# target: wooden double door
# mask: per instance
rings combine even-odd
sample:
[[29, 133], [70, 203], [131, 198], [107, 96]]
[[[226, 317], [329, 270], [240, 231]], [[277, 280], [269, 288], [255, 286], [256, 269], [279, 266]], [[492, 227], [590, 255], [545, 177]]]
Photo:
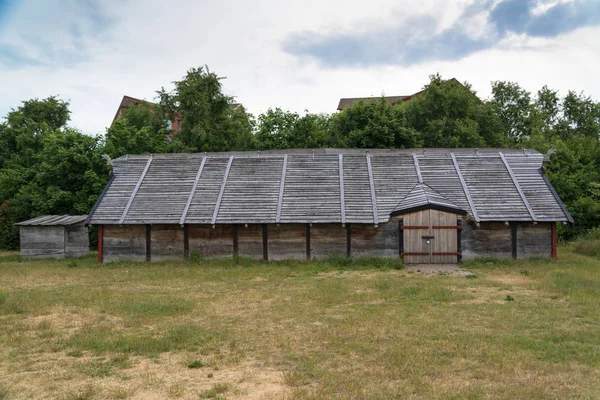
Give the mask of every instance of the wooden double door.
[[460, 235], [461, 231], [457, 214], [430, 209], [402, 215], [401, 229], [403, 233], [403, 246], [402, 253], [405, 264], [449, 264], [458, 263], [461, 252], [460, 245]]

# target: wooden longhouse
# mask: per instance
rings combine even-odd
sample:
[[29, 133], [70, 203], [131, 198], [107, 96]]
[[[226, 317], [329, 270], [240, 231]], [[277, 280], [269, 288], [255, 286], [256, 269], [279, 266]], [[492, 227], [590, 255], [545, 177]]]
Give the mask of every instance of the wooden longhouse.
[[46, 215], [15, 224], [20, 230], [20, 247], [21, 257], [29, 259], [40, 258], [56, 258], [60, 259], [81, 257], [89, 254], [89, 243], [88, 230], [84, 223], [88, 215]]
[[296, 150], [280, 151], [182, 154], [130, 155], [113, 160], [113, 176], [86, 221], [99, 227], [99, 261], [140, 260], [150, 261], [183, 258], [195, 253], [204, 257], [248, 257], [268, 260], [317, 258], [331, 255], [401, 257], [408, 263], [451, 263], [483, 256], [502, 257], [556, 257], [556, 222], [574, 222], [544, 174], [542, 154], [532, 150], [490, 149], [431, 149], [385, 150], [332, 149]]

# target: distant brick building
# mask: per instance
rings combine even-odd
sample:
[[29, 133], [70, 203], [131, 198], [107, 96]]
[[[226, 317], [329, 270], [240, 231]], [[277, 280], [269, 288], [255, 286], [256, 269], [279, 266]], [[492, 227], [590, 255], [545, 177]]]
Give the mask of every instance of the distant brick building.
[[[376, 97], [368, 97], [346, 98], [341, 98], [338, 104], [337, 110], [340, 111], [347, 108], [351, 107], [358, 102], [362, 102], [366, 103], [379, 101], [382, 97], [381, 95]], [[411, 100], [414, 97], [424, 92], [423, 90], [409, 95], [387, 96], [383, 96], [383, 99], [387, 102], [388, 105], [394, 105]], [[457, 79], [453, 78], [449, 80], [456, 83], [462, 85]]]
[[[130, 107], [136, 107], [143, 102], [144, 102], [152, 106], [158, 106], [157, 104], [136, 98], [130, 96], [124, 95], [118, 108], [113, 119], [112, 124], [118, 119], [122, 117], [126, 109]], [[183, 117], [180, 113], [175, 113], [174, 117], [168, 122], [169, 128], [173, 133], [179, 132], [181, 128], [181, 124]], [[240, 103], [234, 103], [231, 105], [233, 109], [243, 109], [243, 105]]]

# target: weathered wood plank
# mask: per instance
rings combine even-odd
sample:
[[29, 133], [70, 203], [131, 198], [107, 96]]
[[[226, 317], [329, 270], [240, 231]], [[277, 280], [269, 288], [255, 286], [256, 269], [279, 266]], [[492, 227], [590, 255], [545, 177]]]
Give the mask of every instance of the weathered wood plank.
[[281, 224], [279, 225], [270, 225], [268, 233], [268, 248], [270, 260], [281, 260], [290, 259], [303, 260], [307, 258], [306, 247], [306, 224]]
[[211, 222], [214, 225], [216, 221], [219, 211], [220, 203], [221, 203], [227, 182], [228, 177], [234, 157], [232, 155], [229, 159], [223, 178], [218, 197], [215, 206]]
[[256, 259], [263, 259], [262, 225], [258, 224], [248, 224], [247, 226], [243, 225], [238, 225], [238, 254], [240, 257], [244, 257]]
[[374, 257], [378, 257], [399, 258], [399, 253], [398, 224], [391, 221], [390, 223], [380, 224], [377, 228], [371, 224], [351, 224], [349, 231], [350, 247], [352, 257], [359, 257], [363, 256]]
[[476, 222], [480, 222], [480, 220], [472, 199], [470, 193], [460, 169], [455, 154], [451, 152], [451, 157], [457, 174], [460, 180], [464, 192], [469, 204], [473, 216]]
[[374, 182], [372, 165], [371, 161], [371, 157], [369, 153], [367, 153], [366, 158], [367, 162], [367, 166], [371, 196], [371, 200], [373, 213], [373, 221], [376, 226], [378, 222], [377, 201]]
[[152, 155], [148, 159], [144, 169], [141, 174], [135, 186], [127, 203], [119, 221], [119, 225], [123, 223], [130, 208], [141, 185], [143, 181], [152, 162]]
[[538, 220], [528, 200], [524, 194], [518, 181], [503, 153], [499, 151], [499, 154], [514, 184], [514, 185], [518, 192], [530, 215], [534, 222]]
[[191, 190], [185, 207], [180, 219], [180, 225], [183, 225], [185, 223], [185, 219], [189, 210], [191, 203], [195, 193], [203, 170], [206, 162], [206, 155], [202, 159], [202, 160], [197, 173]]
[[170, 224], [154, 224], [151, 229], [151, 260], [153, 261], [174, 260], [183, 259], [185, 255], [184, 242], [184, 229], [180, 225]]
[[201, 257], [208, 258], [233, 258], [233, 225], [218, 225], [214, 228], [210, 225], [189, 225], [189, 238], [190, 254], [195, 254]]
[[418, 182], [419, 183], [423, 183], [423, 179], [420, 167], [419, 166], [419, 162], [416, 153], [412, 153], [414, 165], [416, 171]]
[[346, 244], [347, 235], [346, 228], [339, 224], [313, 224], [310, 230], [311, 252], [311, 257], [316, 259], [321, 258], [325, 258], [335, 254], [345, 256], [347, 249], [347, 242]]
[[146, 261], [146, 244], [145, 225], [104, 225], [103, 230], [103, 262], [126, 261]]
[[345, 224], [346, 220], [345, 200], [344, 177], [343, 158], [343, 154], [339, 154], [339, 174], [340, 196], [340, 215], [342, 224]]
[[463, 224], [462, 237], [463, 260], [470, 260], [481, 257], [512, 258], [511, 229], [500, 222], [481, 222], [479, 229], [472, 224], [467, 223]]
[[287, 154], [286, 154], [283, 159], [283, 163], [281, 176], [281, 180], [279, 190], [279, 196], [278, 200], [276, 218], [276, 222], [279, 223], [281, 219], [281, 213], [283, 201], [285, 184], [287, 167], [287, 162], [288, 158]]
[[517, 233], [518, 259], [540, 257], [548, 258], [552, 257], [552, 227], [551, 223], [540, 223], [536, 224], [523, 222], [518, 225]]

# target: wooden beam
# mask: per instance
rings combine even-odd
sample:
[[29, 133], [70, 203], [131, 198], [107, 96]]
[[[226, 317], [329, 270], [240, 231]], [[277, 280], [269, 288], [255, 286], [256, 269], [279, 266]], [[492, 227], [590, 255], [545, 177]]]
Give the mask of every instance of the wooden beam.
[[347, 256], [348, 258], [352, 257], [352, 247], [351, 240], [352, 242], [351, 228], [351, 224], [347, 224], [346, 226], [347, 234], [346, 241], [347, 239]]
[[151, 226], [150, 224], [146, 224], [145, 229], [146, 227], [146, 261], [149, 262], [151, 261]]
[[552, 221], [551, 225], [552, 233], [551, 232], [552, 248], [552, 259], [556, 260], [557, 258], [557, 223]]
[[402, 218], [399, 222], [399, 255], [401, 258], [404, 252], [404, 240], [403, 233], [404, 235], [403, 226], [403, 221]]
[[138, 191], [152, 162], [152, 156], [151, 154], [142, 173], [131, 195], [119, 221], [119, 225], [123, 224], [124, 221], [129, 210]]
[[287, 153], [283, 159], [282, 173], [280, 183], [278, 203], [277, 210], [276, 218], [276, 222], [279, 223], [281, 218], [282, 204], [283, 203], [284, 189], [286, 176], [288, 157]]
[[538, 221], [538, 220], [529, 202], [525, 196], [518, 182], [518, 180], [514, 174], [510, 166], [503, 153], [499, 151], [499, 154], [512, 180], [514, 185], [518, 192], [532, 219], [534, 221]]
[[378, 223], [377, 200], [376, 197], [373, 174], [371, 162], [371, 157], [369, 153], [367, 153], [366, 156], [367, 165], [369, 180], [371, 196], [372, 207], [374, 224], [377, 225]]
[[104, 225], [99, 225], [98, 228], [98, 263], [101, 264], [103, 263], [103, 231]]
[[263, 232], [262, 231], [263, 237], [263, 259], [267, 262], [269, 258], [268, 249], [268, 224], [262, 224]]
[[457, 222], [458, 227], [457, 232], [457, 253], [459, 253], [458, 260], [460, 262], [462, 258], [462, 238], [461, 240], [462, 232], [462, 220], [458, 219]]
[[189, 258], [189, 226], [190, 225], [186, 224], [184, 226], [184, 258], [187, 259]]
[[339, 177], [340, 187], [339, 185], [340, 193], [340, 211], [342, 224], [345, 224], [346, 219], [345, 212], [345, 196], [344, 183], [343, 160], [343, 154], [339, 154]]
[[183, 212], [180, 219], [180, 225], [183, 225], [185, 223], [185, 219], [189, 210], [192, 200], [197, 188], [198, 183], [205, 165], [207, 157], [205, 155], [202, 160], [197, 173], [191, 190]]
[[311, 239], [310, 241], [311, 233], [310, 234], [311, 227], [309, 223], [307, 224], [306, 225], [306, 258], [307, 260], [311, 260]]
[[419, 164], [418, 159], [416, 153], [412, 153], [414, 164], [415, 167], [418, 180], [418, 183], [423, 183], [423, 180]]
[[234, 257], [237, 257], [239, 253], [239, 249], [238, 230], [238, 224], [233, 224], [233, 247]]
[[215, 207], [212, 218], [211, 223], [213, 225], [215, 224], [224, 192], [227, 182], [228, 177], [234, 157], [232, 155], [229, 159], [224, 175], [220, 190]]
[[481, 222], [480, 221], [477, 212], [463, 176], [454, 153], [451, 153], [451, 155], [455, 169], [462, 185], [465, 194], [472, 212], [474, 218], [477, 223]]
[[518, 224], [517, 222], [513, 222], [512, 224], [511, 222], [511, 241], [512, 257], [513, 259], [517, 259], [518, 255], [517, 246], [518, 246], [518, 242], [517, 237], [518, 233], [517, 228], [518, 230]]

